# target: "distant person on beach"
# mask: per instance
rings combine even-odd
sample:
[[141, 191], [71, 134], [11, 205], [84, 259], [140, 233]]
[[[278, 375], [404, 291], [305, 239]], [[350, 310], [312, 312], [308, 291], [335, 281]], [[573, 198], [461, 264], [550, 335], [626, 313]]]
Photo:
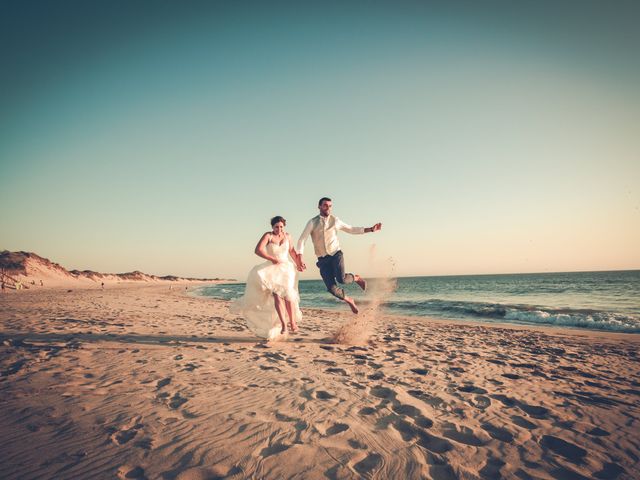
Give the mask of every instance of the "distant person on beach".
[[263, 234], [255, 248], [254, 253], [267, 261], [255, 266], [249, 273], [243, 297], [235, 300], [232, 304], [232, 312], [242, 315], [247, 322], [249, 329], [258, 336], [270, 340], [287, 333], [287, 316], [289, 332], [295, 333], [299, 330], [298, 323], [301, 318], [299, 304], [298, 283], [296, 265], [288, 258], [290, 257], [297, 261], [297, 255], [290, 236], [285, 230], [286, 220], [280, 216], [276, 216], [271, 219], [272, 230]]
[[308, 237], [311, 236], [315, 253], [318, 258], [316, 265], [320, 270], [321, 276], [328, 291], [337, 298], [346, 302], [355, 315], [359, 312], [354, 300], [346, 295], [344, 289], [339, 287], [337, 283], [344, 284], [357, 283], [362, 290], [366, 290], [366, 282], [359, 275], [345, 272], [343, 253], [340, 249], [337, 234], [339, 230], [352, 234], [361, 234], [379, 231], [382, 227], [382, 223], [377, 223], [371, 227], [353, 227], [343, 222], [337, 217], [332, 214], [332, 199], [323, 196], [318, 203], [319, 214], [308, 221], [298, 241], [296, 262], [299, 271], [304, 271], [306, 266], [303, 260], [304, 245]]
[[40, 286], [43, 286], [43, 282], [44, 281], [40, 280]]
[[104, 289], [104, 282], [101, 282], [101, 288]]

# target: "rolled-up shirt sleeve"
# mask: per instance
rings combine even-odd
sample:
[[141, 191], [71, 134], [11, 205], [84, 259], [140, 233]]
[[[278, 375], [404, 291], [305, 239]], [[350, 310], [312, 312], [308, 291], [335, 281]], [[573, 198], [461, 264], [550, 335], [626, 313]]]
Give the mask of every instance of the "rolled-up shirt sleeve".
[[304, 247], [305, 243], [311, 232], [313, 227], [313, 219], [309, 220], [304, 229], [298, 240], [296, 248], [296, 252], [301, 255], [302, 255], [304, 251]]
[[336, 217], [335, 222], [336, 229], [339, 230], [343, 231], [350, 234], [364, 234], [365, 232], [365, 227], [353, 227], [340, 220], [340, 219]]

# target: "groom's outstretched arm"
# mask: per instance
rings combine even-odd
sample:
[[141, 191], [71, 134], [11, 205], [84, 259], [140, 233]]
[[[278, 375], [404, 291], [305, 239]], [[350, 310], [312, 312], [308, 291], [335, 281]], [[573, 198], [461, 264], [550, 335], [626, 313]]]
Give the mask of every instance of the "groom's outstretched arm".
[[336, 228], [347, 233], [354, 234], [359, 234], [370, 233], [378, 231], [382, 228], [382, 224], [378, 223], [371, 227], [353, 227], [349, 225], [337, 218], [336, 219]]

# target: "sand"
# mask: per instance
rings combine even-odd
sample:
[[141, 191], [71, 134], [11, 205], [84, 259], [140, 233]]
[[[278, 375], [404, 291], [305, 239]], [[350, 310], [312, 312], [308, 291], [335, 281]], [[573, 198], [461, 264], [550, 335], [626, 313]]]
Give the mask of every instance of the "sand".
[[0, 454], [3, 478], [129, 478], [172, 479], [238, 478], [525, 479], [637, 478], [640, 471], [640, 385], [638, 355], [640, 336], [515, 327], [384, 316], [372, 317], [371, 336], [358, 345], [326, 343], [350, 318], [351, 313], [305, 309], [300, 333], [285, 341], [266, 344], [253, 337], [240, 319], [228, 312], [227, 302], [189, 296], [182, 287], [128, 285], [97, 289], [44, 289], [5, 293], [0, 299]]

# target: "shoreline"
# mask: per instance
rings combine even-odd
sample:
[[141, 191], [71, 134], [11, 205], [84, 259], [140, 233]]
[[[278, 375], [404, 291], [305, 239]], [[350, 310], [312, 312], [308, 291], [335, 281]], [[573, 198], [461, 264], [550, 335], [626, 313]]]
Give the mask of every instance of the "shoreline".
[[[440, 317], [416, 315], [404, 315], [385, 311], [380, 314], [386, 317], [392, 317], [408, 321], [415, 320], [427, 322], [440, 322], [461, 325], [483, 326], [490, 327], [534, 330], [543, 332], [554, 331], [568, 335], [579, 333], [583, 333], [588, 336], [595, 335], [602, 335], [621, 339], [630, 336], [637, 336], [640, 341], [640, 332], [629, 332], [599, 329], [595, 329], [573, 326], [563, 326], [552, 324], [530, 324], [510, 322], [491, 321], [454, 319]], [[304, 316], [305, 311], [309, 311], [319, 315], [325, 312], [337, 312], [348, 313], [348, 311], [339, 307], [334, 309], [317, 307], [308, 307], [300, 306]], [[202, 298], [213, 301], [229, 304], [230, 300], [207, 296], [189, 292], [194, 298]]]

